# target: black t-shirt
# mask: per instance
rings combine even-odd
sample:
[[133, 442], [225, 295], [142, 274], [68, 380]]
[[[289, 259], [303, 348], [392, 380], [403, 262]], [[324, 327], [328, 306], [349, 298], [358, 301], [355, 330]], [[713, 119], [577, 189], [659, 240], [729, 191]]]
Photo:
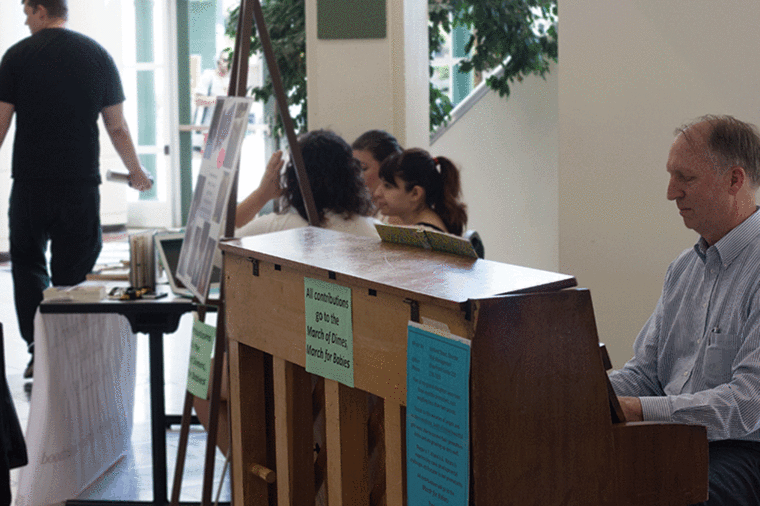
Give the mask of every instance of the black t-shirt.
[[87, 182], [100, 183], [99, 162], [98, 116], [104, 107], [122, 103], [125, 98], [118, 72], [112, 58], [102, 46], [84, 35], [62, 28], [44, 29], [12, 46], [6, 53], [0, 63], [0, 100], [14, 105], [16, 116], [16, 131], [14, 144], [12, 176], [16, 181], [41, 179], [67, 182]]

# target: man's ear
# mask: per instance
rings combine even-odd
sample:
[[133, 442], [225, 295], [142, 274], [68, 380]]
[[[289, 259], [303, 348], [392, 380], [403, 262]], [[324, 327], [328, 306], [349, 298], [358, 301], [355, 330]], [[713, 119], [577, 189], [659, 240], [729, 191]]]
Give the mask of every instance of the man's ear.
[[748, 177], [744, 168], [738, 165], [734, 166], [730, 169], [730, 190], [729, 190], [732, 195], [736, 195], [741, 189], [748, 181]]
[[36, 5], [38, 6], [33, 7], [32, 14], [37, 15], [38, 15], [42, 18], [46, 18], [48, 17], [48, 13], [47, 9], [44, 5], [40, 4]]

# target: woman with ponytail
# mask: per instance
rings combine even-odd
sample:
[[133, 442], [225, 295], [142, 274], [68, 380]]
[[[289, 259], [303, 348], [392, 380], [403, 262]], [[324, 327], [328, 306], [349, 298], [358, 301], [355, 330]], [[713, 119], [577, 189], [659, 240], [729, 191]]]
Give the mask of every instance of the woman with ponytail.
[[375, 202], [382, 214], [395, 217], [404, 225], [416, 225], [461, 236], [464, 232], [467, 220], [466, 205], [460, 201], [461, 192], [459, 172], [455, 165], [447, 158], [443, 157], [432, 158], [426, 150], [413, 148], [389, 156], [380, 167], [379, 176], [381, 181], [374, 194]]

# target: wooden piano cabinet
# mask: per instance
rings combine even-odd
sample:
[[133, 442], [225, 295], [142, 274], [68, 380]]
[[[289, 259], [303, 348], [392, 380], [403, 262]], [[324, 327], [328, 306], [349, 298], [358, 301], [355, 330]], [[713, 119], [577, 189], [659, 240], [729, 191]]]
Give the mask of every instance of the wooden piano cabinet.
[[707, 441], [705, 427], [659, 423], [612, 423], [607, 388], [589, 291], [581, 289], [552, 293], [506, 296], [478, 302], [477, 332], [472, 344], [471, 403], [471, 427], [474, 504], [537, 505], [686, 505], [707, 499]]
[[[243, 505], [406, 506], [406, 350], [408, 321], [435, 320], [472, 343], [470, 492], [472, 505], [549, 505], [686, 504], [702, 497], [706, 482], [706, 440], [699, 428], [676, 425], [612, 425], [603, 368], [588, 291], [571, 289], [577, 283], [571, 276], [426, 251], [310, 227], [224, 242], [221, 247], [224, 253], [225, 321], [229, 352], [232, 437], [233, 503]], [[351, 287], [354, 364], [354, 388], [305, 372], [304, 277]], [[275, 482], [269, 483], [251, 470], [256, 465], [274, 471]], [[664, 455], [675, 444], [684, 445], [680, 452]], [[677, 500], [650, 499], [654, 493]]]

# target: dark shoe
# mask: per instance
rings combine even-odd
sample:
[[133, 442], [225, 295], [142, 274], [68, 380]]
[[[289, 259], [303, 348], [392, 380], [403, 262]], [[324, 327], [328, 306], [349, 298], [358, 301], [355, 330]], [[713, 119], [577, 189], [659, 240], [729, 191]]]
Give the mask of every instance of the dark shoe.
[[33, 355], [24, 371], [23, 376], [24, 379], [31, 379], [33, 376], [33, 374], [34, 356]]

